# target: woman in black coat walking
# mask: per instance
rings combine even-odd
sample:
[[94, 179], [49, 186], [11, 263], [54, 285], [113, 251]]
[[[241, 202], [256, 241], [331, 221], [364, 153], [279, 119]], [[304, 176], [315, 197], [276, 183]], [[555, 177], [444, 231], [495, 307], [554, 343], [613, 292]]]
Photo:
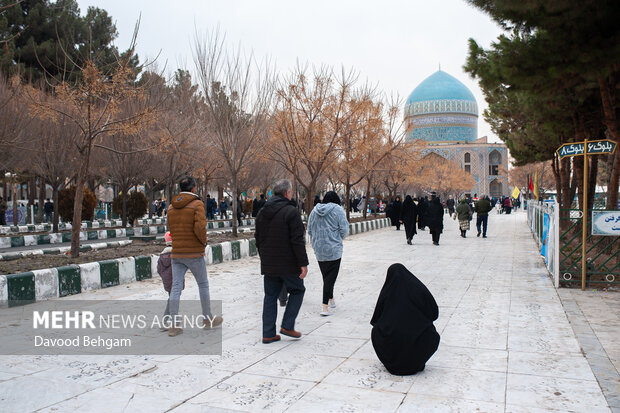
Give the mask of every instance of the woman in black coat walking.
[[402, 204], [400, 196], [397, 196], [392, 204], [391, 211], [391, 217], [392, 225], [396, 225], [396, 230], [400, 230]]
[[411, 196], [407, 195], [403, 203], [400, 216], [400, 222], [404, 223], [407, 242], [407, 244], [412, 245], [412, 240], [413, 236], [417, 233], [416, 228], [416, 218], [418, 215], [416, 206]]
[[444, 209], [438, 197], [434, 197], [429, 204], [426, 213], [424, 224], [429, 227], [430, 232], [432, 236], [433, 244], [435, 245], [439, 245], [440, 234], [442, 233], [443, 229], [443, 221]]
[[417, 207], [418, 217], [418, 229], [423, 230], [427, 225], [425, 221], [426, 216], [426, 212], [429, 205], [427, 201], [424, 197], [420, 197], [419, 200]]

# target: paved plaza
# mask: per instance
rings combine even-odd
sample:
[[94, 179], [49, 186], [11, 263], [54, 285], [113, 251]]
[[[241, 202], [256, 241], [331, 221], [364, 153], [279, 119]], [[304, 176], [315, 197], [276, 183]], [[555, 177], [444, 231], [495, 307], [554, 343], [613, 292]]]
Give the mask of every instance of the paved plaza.
[[[356, 235], [345, 240], [342, 267], [335, 289], [336, 315], [320, 317], [322, 280], [312, 249], [308, 245], [310, 263], [305, 299], [295, 328], [305, 334], [300, 341], [286, 338], [267, 346], [261, 343], [262, 282], [258, 256], [208, 267], [212, 298], [223, 301], [223, 354], [219, 356], [4, 356], [0, 358], [0, 410], [4, 412], [261, 412], [558, 412], [620, 412], [618, 369], [620, 365], [620, 312], [618, 294], [572, 290], [556, 291], [537, 252], [523, 212], [509, 215], [490, 215], [488, 239], [477, 238], [472, 230], [464, 240], [458, 236], [457, 222], [445, 218], [445, 230], [438, 247], [433, 245], [427, 230], [420, 233], [407, 246], [404, 232], [389, 228]], [[435, 324], [441, 336], [440, 348], [420, 374], [404, 377], [390, 375], [375, 356], [370, 339], [370, 319], [389, 265], [400, 261], [428, 286], [440, 307], [439, 318]], [[159, 278], [81, 294], [80, 299], [109, 299], [138, 300], [166, 298]], [[181, 299], [198, 299], [198, 291], [191, 275]], [[0, 329], [10, 328], [11, 321], [0, 315]]]

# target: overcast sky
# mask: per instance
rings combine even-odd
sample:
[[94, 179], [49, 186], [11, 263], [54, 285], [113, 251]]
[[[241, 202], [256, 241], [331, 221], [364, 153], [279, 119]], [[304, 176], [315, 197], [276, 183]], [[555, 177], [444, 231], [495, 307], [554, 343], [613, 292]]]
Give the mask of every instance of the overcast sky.
[[501, 29], [488, 17], [462, 0], [219, 0], [166, 0], [77, 0], [83, 15], [90, 5], [106, 9], [114, 20], [119, 34], [116, 44], [120, 50], [128, 48], [135, 23], [142, 14], [137, 51], [142, 61], [147, 57], [153, 58], [159, 54], [158, 66], [165, 65], [169, 72], [179, 67], [193, 69], [192, 44], [196, 31], [203, 33], [219, 25], [231, 42], [253, 51], [258, 57], [269, 56], [275, 61], [280, 72], [287, 72], [298, 60], [317, 65], [324, 64], [335, 67], [355, 68], [360, 75], [387, 93], [395, 92], [405, 99], [418, 84], [436, 71], [441, 63], [441, 69], [463, 82], [475, 94], [480, 112], [478, 130], [479, 137], [486, 135], [493, 141], [498, 141], [482, 118], [482, 111], [486, 106], [478, 84], [462, 70], [468, 51], [467, 41], [470, 37], [486, 47], [501, 33]]

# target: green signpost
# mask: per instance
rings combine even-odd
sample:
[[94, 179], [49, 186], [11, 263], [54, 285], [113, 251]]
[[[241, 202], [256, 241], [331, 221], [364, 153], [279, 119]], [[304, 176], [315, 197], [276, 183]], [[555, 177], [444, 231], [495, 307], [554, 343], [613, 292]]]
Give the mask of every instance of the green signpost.
[[578, 156], [583, 155], [584, 159], [583, 187], [582, 238], [582, 291], [585, 290], [587, 266], [586, 268], [587, 250], [586, 246], [587, 230], [587, 221], [588, 167], [588, 155], [601, 154], [613, 154], [617, 146], [616, 142], [609, 140], [600, 140], [588, 141], [587, 139], [583, 142], [567, 143], [559, 147], [556, 151], [560, 159], [569, 156]]

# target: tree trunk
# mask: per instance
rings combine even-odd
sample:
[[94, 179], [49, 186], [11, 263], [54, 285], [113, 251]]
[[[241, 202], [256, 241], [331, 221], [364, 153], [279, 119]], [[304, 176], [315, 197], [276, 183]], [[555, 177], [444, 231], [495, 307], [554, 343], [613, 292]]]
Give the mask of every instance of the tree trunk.
[[41, 177], [38, 179], [40, 180], [39, 195], [38, 202], [39, 200], [39, 206], [37, 214], [37, 217], [40, 222], [43, 222], [45, 214], [44, 213], [44, 209], [43, 207], [45, 202], [46, 196], [46, 184], [45, 180]]
[[72, 232], [71, 243], [71, 256], [75, 258], [79, 257], [80, 247], [81, 218], [82, 206], [84, 191], [84, 187], [86, 184], [89, 166], [90, 154], [89, 149], [86, 149], [87, 153], [80, 159], [81, 163], [76, 179], [77, 182], [74, 203], [74, 207], [71, 234]]
[[[167, 193], [168, 198], [167, 198], [168, 200], [172, 199], [173, 195], [173, 183], [169, 183], [167, 186], [168, 194]], [[164, 199], [166, 199], [166, 191], [164, 191]], [[162, 214], [163, 216], [163, 212], [162, 210]]]
[[237, 184], [237, 175], [235, 172], [232, 176], [232, 197], [231, 201], [232, 205], [231, 204], [232, 210], [232, 233], [233, 237], [238, 237], [238, 224], [237, 217], [238, 203]]
[[569, 191], [568, 195], [570, 202], [570, 204], [569, 209], [572, 204], [573, 200], [574, 200], [578, 185], [577, 180], [577, 175], [573, 172], [569, 187]]
[[307, 192], [306, 193], [306, 217], [310, 217], [309, 216], [311, 212], [314, 207], [314, 197], [316, 189], [316, 181], [312, 181], [308, 186], [303, 185]]
[[58, 234], [59, 218], [58, 194], [59, 190], [58, 189], [58, 185], [54, 185], [53, 188], [53, 192], [52, 194], [54, 206], [53, 225], [53, 232]]
[[127, 194], [128, 190], [126, 185], [124, 185], [121, 190], [122, 209], [121, 214], [121, 219], [123, 228], [127, 228]]
[[363, 219], [366, 220], [367, 216], [368, 207], [370, 204], [370, 196], [369, 192], [371, 187], [372, 179], [373, 178], [369, 177], [367, 179], [367, 184], [365, 193], [366, 195], [366, 201], [364, 205], [363, 215]]
[[[604, 116], [604, 124], [606, 125], [608, 133], [615, 142], [620, 146], [620, 127], [616, 111], [617, 107], [616, 98], [616, 82], [615, 75], [618, 73], [615, 67], [609, 75], [609, 80], [601, 75], [598, 79], [600, 93]], [[608, 170], [609, 176], [606, 209], [618, 209], [618, 189], [620, 181], [620, 148], [617, 147], [609, 168]]]
[[151, 179], [151, 185], [148, 184], [148, 181], [145, 185], [145, 187], [149, 192], [149, 197], [150, 201], [148, 205], [148, 218], [151, 219], [153, 218], [152, 213], [153, 213], [152, 208], [154, 201], [154, 183]]
[[351, 210], [350, 204], [351, 206], [350, 194], [351, 186], [349, 182], [347, 181], [345, 185], [345, 207], [346, 217], [347, 221], [350, 221], [350, 208]]
[[566, 158], [560, 160], [559, 171], [561, 179], [560, 178], [561, 192], [562, 196], [560, 205], [561, 209], [561, 218], [567, 218], [571, 215], [568, 210], [571, 208], [572, 200], [570, 193], [570, 159]]
[[589, 164], [588, 187], [588, 209], [593, 209], [596, 191], [596, 186], [598, 174], [598, 165], [599, 155], [595, 155], [590, 157], [589, 158]]
[[[555, 180], [556, 192], [556, 200], [562, 209], [562, 201], [563, 203], [562, 194], [562, 183], [560, 171], [558, 163], [559, 163], [556, 153], [555, 155], [554, 153], [552, 161], [552, 171], [554, 175]], [[527, 195], [526, 197], [529, 201], [529, 180], [528, 178], [527, 189], [526, 193]], [[528, 177], [529, 179], [529, 174]]]
[[37, 197], [36, 184], [36, 176], [35, 178], [34, 176], [29, 178], [28, 183], [28, 190], [29, 198], [28, 207], [29, 207], [35, 204], [35, 201]]
[[619, 209], [618, 202], [618, 192], [620, 180], [620, 140], [617, 140], [617, 146], [614, 154], [610, 155], [610, 160], [608, 164], [609, 177], [607, 191], [607, 196], [606, 209], [611, 210]]
[[18, 214], [18, 195], [19, 191], [18, 186], [19, 184], [15, 183], [13, 189], [13, 223], [14, 227], [19, 225]]
[[577, 181], [578, 208], [579, 209], [583, 209], [584, 191], [583, 193], [584, 188], [583, 181], [584, 177], [583, 176], [584, 171], [583, 170], [583, 156], [578, 157], [574, 157], [573, 162], [573, 173], [576, 177]]

